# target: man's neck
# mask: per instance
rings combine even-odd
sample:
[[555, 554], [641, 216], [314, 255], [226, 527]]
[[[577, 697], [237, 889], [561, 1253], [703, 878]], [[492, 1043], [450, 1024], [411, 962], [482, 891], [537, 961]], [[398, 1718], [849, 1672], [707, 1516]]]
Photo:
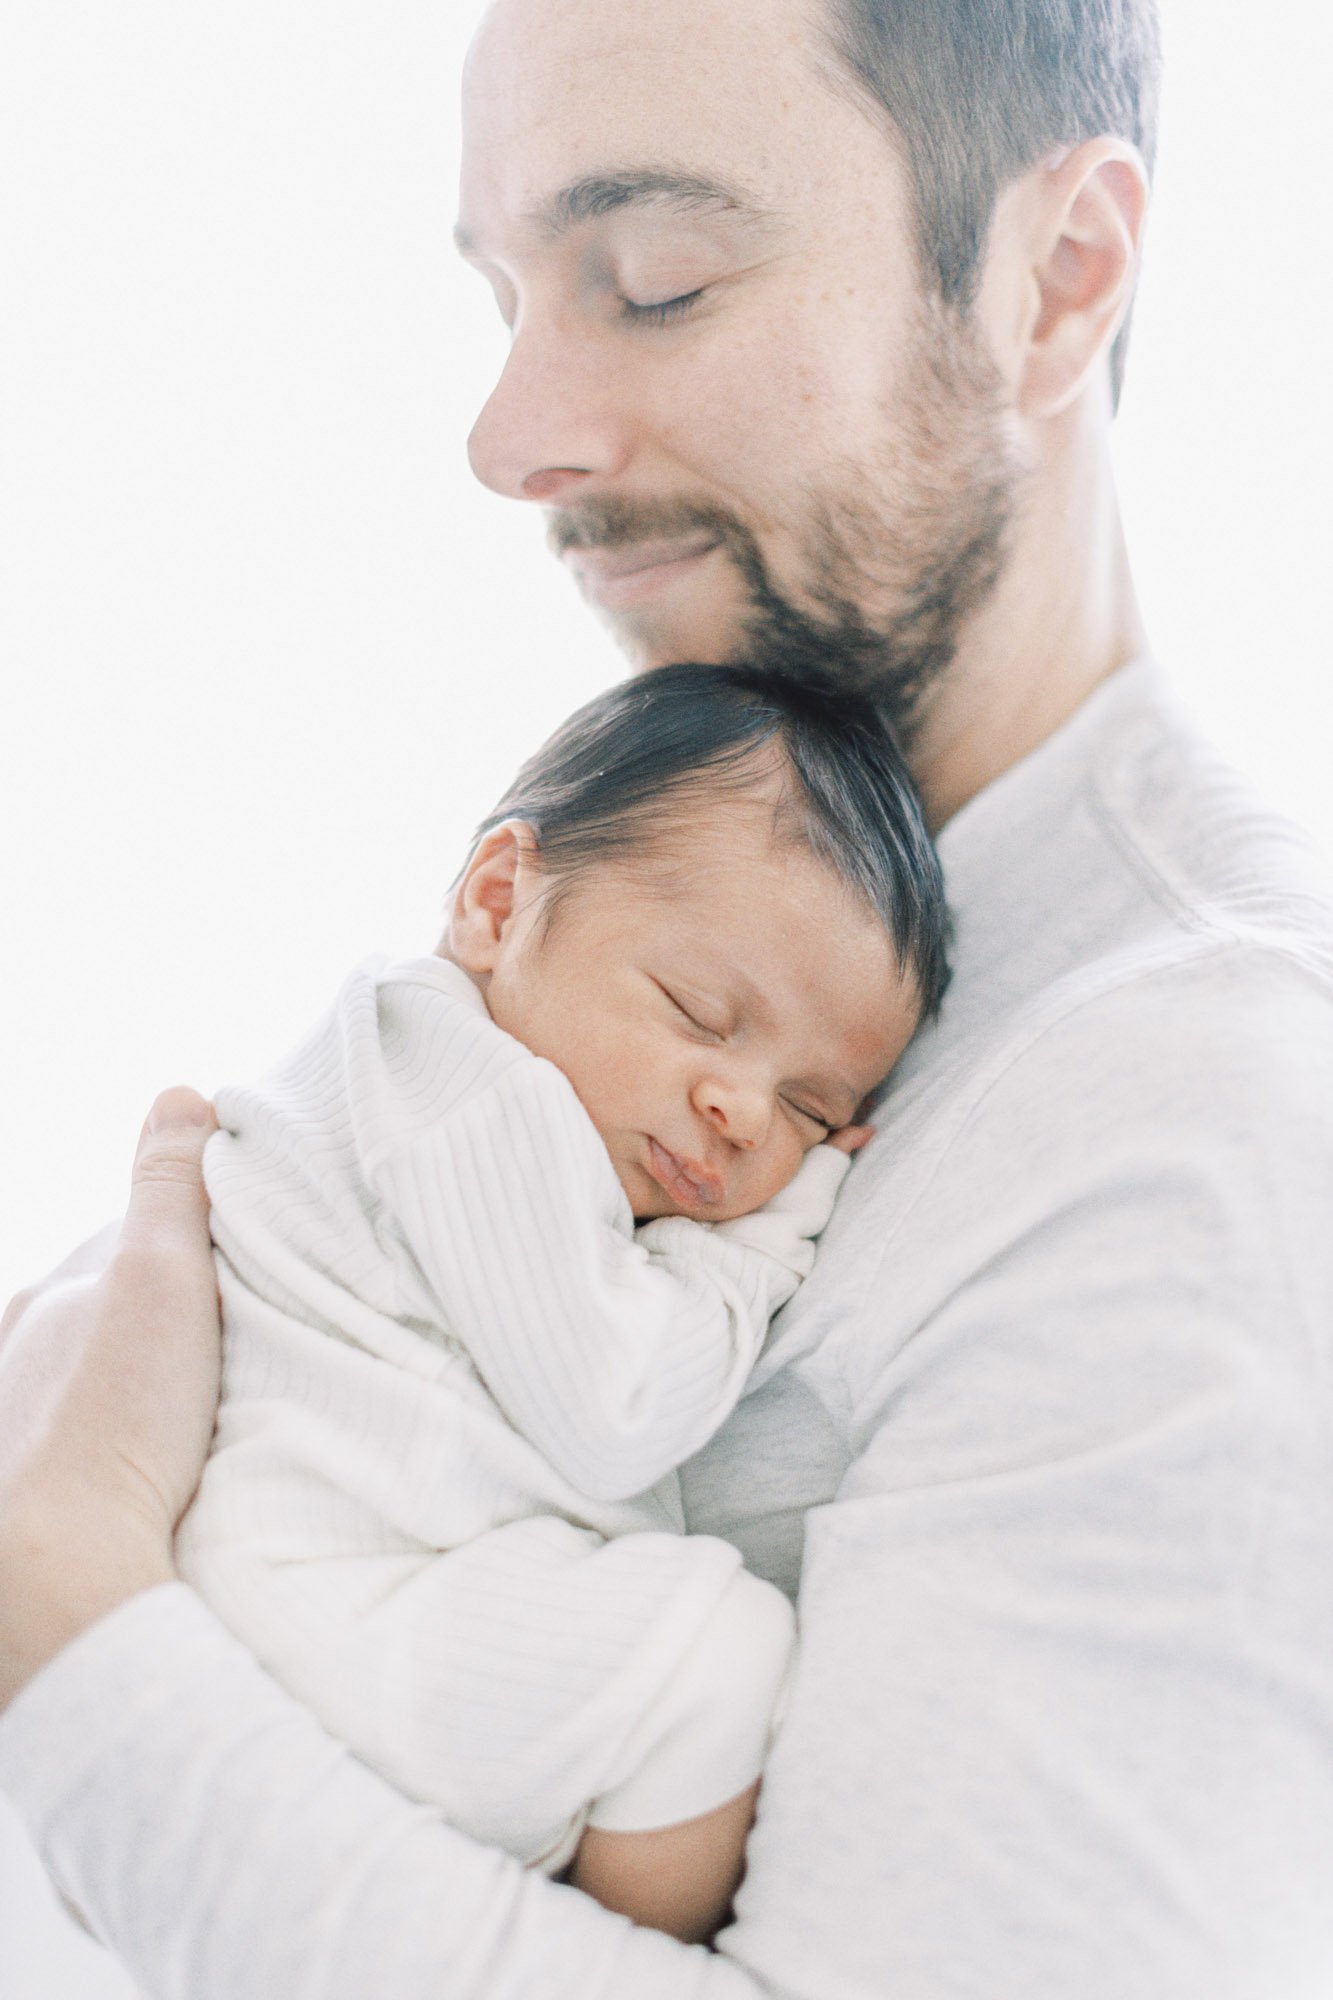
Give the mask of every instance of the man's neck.
[[995, 596], [962, 637], [958, 655], [923, 722], [911, 759], [933, 829], [937, 830], [983, 788], [1051, 736], [1110, 674], [1147, 651], [1147, 636], [1135, 593], [1103, 428], [1075, 414], [1031, 482], [1014, 532], [1011, 560]]

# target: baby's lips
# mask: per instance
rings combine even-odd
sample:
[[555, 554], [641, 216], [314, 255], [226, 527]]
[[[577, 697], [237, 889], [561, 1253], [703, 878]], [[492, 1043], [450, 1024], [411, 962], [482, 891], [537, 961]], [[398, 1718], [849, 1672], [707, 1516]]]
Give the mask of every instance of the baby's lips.
[[681, 1158], [650, 1137], [649, 1143], [652, 1174], [672, 1198], [688, 1205], [716, 1206], [724, 1200], [725, 1185], [721, 1177], [698, 1162]]

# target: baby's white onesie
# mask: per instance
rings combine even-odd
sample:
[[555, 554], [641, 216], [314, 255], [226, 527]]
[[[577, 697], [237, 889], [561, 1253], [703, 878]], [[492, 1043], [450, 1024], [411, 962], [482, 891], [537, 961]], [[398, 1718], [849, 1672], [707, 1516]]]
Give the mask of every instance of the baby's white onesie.
[[176, 1545], [181, 1572], [281, 1680], [365, 1760], [466, 1831], [551, 1871], [565, 1864], [585, 1824], [640, 1830], [697, 1817], [740, 1793], [758, 1775], [794, 1641], [786, 1598], [746, 1572], [728, 1542], [685, 1535], [675, 1468], [704, 1444], [739, 1399], [771, 1318], [806, 1273], [849, 1160], [833, 1147], [816, 1147], [788, 1188], [757, 1214], [713, 1226], [667, 1217], [637, 1229], [604, 1145], [564, 1075], [494, 1025], [472, 980], [451, 963], [432, 957], [356, 971], [313, 1036], [259, 1087], [222, 1090], [206, 1164], [225, 1328], [223, 1394], [213, 1451]]

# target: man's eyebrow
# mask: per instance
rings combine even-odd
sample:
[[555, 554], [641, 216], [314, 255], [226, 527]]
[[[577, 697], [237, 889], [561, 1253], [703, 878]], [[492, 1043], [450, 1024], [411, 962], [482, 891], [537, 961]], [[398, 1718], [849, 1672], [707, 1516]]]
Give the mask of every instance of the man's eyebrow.
[[[525, 222], [545, 235], [558, 238], [579, 226], [628, 207], [660, 207], [685, 215], [721, 216], [744, 222], [763, 222], [772, 214], [754, 195], [735, 184], [709, 176], [667, 168], [634, 168], [590, 174], [571, 182], [528, 214]], [[477, 241], [461, 223], [454, 232], [456, 246], [464, 256], [476, 255]]]

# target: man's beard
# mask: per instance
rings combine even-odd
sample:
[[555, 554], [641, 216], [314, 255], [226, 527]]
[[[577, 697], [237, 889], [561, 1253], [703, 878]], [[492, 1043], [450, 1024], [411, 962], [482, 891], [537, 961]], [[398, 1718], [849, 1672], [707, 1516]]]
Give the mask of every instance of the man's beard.
[[1003, 420], [1004, 403], [998, 370], [972, 330], [940, 306], [923, 314], [885, 444], [872, 460], [847, 462], [826, 489], [813, 495], [801, 537], [805, 564], [797, 596], [776, 587], [753, 532], [728, 510], [680, 501], [650, 501], [608, 496], [550, 515], [550, 541], [557, 554], [574, 547], [616, 548], [642, 541], [709, 534], [729, 557], [745, 588], [741, 627], [716, 650], [723, 662], [751, 664], [816, 683], [827, 677], [871, 695], [909, 748], [956, 653], [964, 626], [991, 597], [1003, 573], [1022, 479]]

